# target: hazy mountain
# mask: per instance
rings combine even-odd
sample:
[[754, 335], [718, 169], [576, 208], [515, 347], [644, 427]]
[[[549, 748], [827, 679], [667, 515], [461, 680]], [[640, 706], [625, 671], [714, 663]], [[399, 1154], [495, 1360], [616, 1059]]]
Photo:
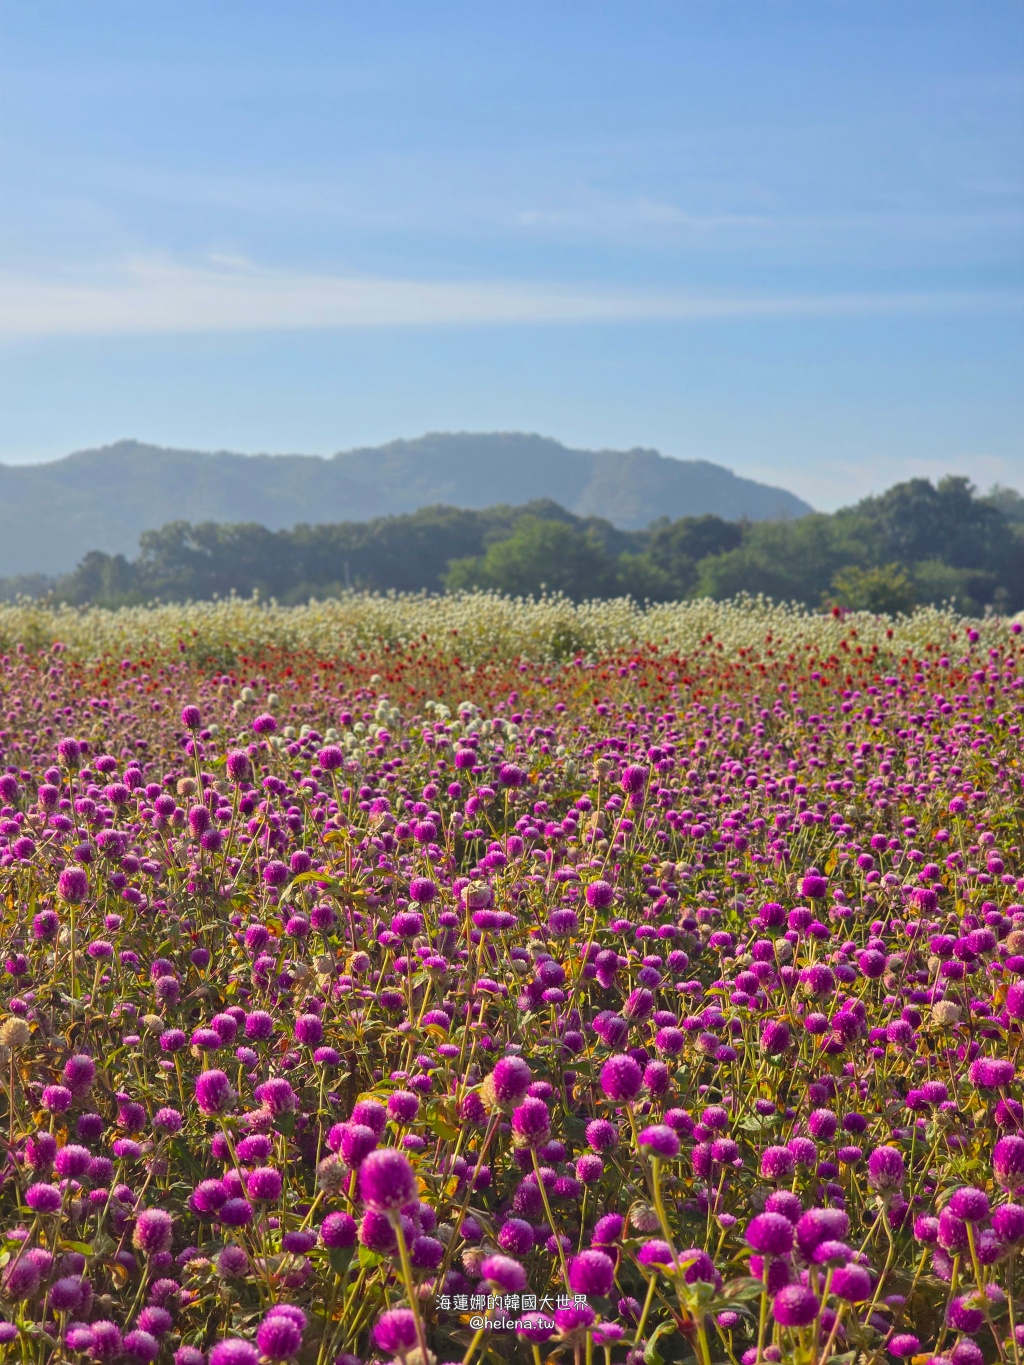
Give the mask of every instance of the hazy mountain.
[[476, 509], [549, 497], [579, 515], [603, 517], [624, 528], [640, 528], [659, 518], [715, 513], [727, 519], [771, 520], [799, 517], [813, 509], [790, 492], [736, 476], [711, 462], [676, 460], [642, 448], [625, 452], [572, 450], [539, 435], [511, 434], [435, 434], [378, 447], [341, 452], [330, 458], [296, 455], [246, 455], [175, 450], [126, 441], [43, 464], [0, 467], [0, 575], [68, 572], [89, 549], [133, 554], [139, 533], [174, 520], [256, 522], [271, 529], [363, 519], [406, 512], [437, 503]]

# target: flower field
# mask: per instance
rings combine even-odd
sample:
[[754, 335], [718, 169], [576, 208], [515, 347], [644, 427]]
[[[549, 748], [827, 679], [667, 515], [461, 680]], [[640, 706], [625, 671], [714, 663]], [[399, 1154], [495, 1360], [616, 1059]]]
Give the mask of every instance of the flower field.
[[360, 598], [290, 609], [236, 602], [113, 612], [0, 608], [0, 877], [3, 972], [0, 1003], [0, 1361], [228, 1365], [389, 1361], [744, 1362], [1020, 1362], [1024, 1351], [1024, 1110], [1020, 1101], [1024, 1007], [1024, 650], [1019, 625], [930, 611], [899, 619], [810, 615], [756, 601], [670, 605], [527, 603], [472, 594], [444, 599]]

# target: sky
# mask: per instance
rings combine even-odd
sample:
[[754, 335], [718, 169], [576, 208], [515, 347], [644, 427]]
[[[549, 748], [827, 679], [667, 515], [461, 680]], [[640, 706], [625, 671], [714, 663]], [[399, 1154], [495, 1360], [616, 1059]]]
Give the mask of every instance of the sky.
[[314, 3], [5, 0], [0, 6], [0, 462], [39, 461], [124, 438], [191, 448], [323, 453], [436, 431], [532, 430], [586, 448], [654, 447], [673, 457], [709, 459], [833, 509], [908, 477], [966, 473], [980, 486], [1024, 483], [1024, 3], [989, 0], [672, 0]]

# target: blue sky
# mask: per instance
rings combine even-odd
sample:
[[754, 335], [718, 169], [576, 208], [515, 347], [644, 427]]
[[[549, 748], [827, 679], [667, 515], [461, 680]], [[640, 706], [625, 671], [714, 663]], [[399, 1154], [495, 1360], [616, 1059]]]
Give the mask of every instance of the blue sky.
[[0, 461], [38, 460], [126, 437], [199, 448], [324, 452], [437, 430], [533, 430], [588, 447], [654, 446], [673, 456], [709, 458], [833, 508], [903, 477], [953, 472], [1024, 486], [1024, 5], [983, 0], [809, 0], [702, 3], [308, 3], [8, 0], [0, 10]]

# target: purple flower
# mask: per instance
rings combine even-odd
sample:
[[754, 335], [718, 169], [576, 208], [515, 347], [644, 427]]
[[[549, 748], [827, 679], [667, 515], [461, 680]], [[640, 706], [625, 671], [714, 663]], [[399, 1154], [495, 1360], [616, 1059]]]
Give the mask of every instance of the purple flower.
[[1024, 1240], [1024, 1207], [1011, 1203], [998, 1206], [992, 1213], [992, 1228], [1000, 1239], [1009, 1245], [1014, 1246]]
[[600, 1082], [605, 1095], [611, 1100], [618, 1102], [628, 1102], [635, 1099], [639, 1094], [643, 1083], [643, 1075], [637, 1062], [627, 1054], [619, 1054], [607, 1059], [601, 1069]]
[[123, 1337], [122, 1350], [129, 1361], [136, 1362], [140, 1365], [148, 1365], [156, 1359], [160, 1352], [160, 1343], [151, 1333], [140, 1327], [129, 1332]]
[[216, 1213], [228, 1199], [228, 1193], [223, 1181], [210, 1179], [201, 1182], [197, 1185], [191, 1197], [191, 1204], [200, 1215], [211, 1215]]
[[872, 1151], [868, 1159], [868, 1181], [872, 1188], [880, 1193], [889, 1193], [898, 1190], [903, 1184], [906, 1176], [904, 1159], [901, 1152], [895, 1147], [882, 1145]]
[[611, 905], [614, 899], [614, 889], [607, 881], [598, 880], [589, 884], [586, 889], [585, 897], [589, 906], [594, 909], [604, 909]]
[[195, 1080], [195, 1093], [197, 1105], [201, 1112], [208, 1117], [215, 1117], [227, 1113], [234, 1106], [236, 1095], [227, 1075], [221, 1070], [212, 1069], [201, 1073]]
[[663, 1123], [644, 1128], [639, 1135], [639, 1147], [650, 1156], [665, 1160], [672, 1160], [680, 1154], [680, 1141], [674, 1130]]
[[25, 1204], [36, 1213], [49, 1214], [55, 1213], [61, 1208], [62, 1200], [60, 1191], [56, 1186], [45, 1183], [36, 1183], [29, 1186], [25, 1194]]
[[588, 1143], [597, 1152], [604, 1152], [613, 1149], [618, 1143], [618, 1131], [612, 1122], [602, 1119], [598, 1119], [588, 1122], [585, 1130]]
[[772, 1305], [772, 1312], [775, 1319], [779, 1324], [785, 1327], [801, 1328], [809, 1325], [815, 1320], [821, 1306], [818, 1297], [808, 1288], [798, 1284], [792, 1284], [785, 1287], [775, 1294]]
[[170, 1214], [159, 1208], [152, 1208], [142, 1211], [138, 1216], [132, 1239], [135, 1246], [146, 1255], [152, 1255], [169, 1250], [172, 1242], [173, 1234], [173, 1220]]
[[780, 1213], [765, 1212], [754, 1217], [748, 1226], [745, 1234], [748, 1245], [756, 1252], [776, 1256], [788, 1255], [792, 1248], [795, 1234], [792, 1223]]
[[999, 1090], [1010, 1086], [1014, 1080], [1015, 1070], [1013, 1062], [1008, 1059], [1002, 1059], [979, 1057], [972, 1064], [969, 1071], [969, 1078], [972, 1084], [981, 1089]]
[[347, 1123], [340, 1125], [340, 1142], [338, 1150], [344, 1163], [351, 1170], [356, 1170], [377, 1146], [377, 1135], [365, 1124]]
[[40, 1282], [40, 1271], [35, 1262], [26, 1255], [9, 1263], [3, 1272], [2, 1285], [5, 1296], [12, 1300], [18, 1301], [32, 1298], [38, 1290]]
[[524, 1148], [534, 1148], [544, 1144], [550, 1132], [550, 1114], [544, 1101], [535, 1097], [527, 1097], [512, 1113], [512, 1122], [513, 1139], [516, 1144]]
[[269, 1309], [257, 1330], [257, 1343], [263, 1356], [274, 1362], [286, 1361], [298, 1354], [302, 1346], [305, 1317], [301, 1310], [284, 1305], [276, 1305]]
[[987, 1218], [989, 1211], [989, 1201], [985, 1192], [975, 1187], [965, 1186], [955, 1191], [949, 1201], [948, 1208], [953, 1215], [967, 1223], [977, 1223]]
[[504, 1293], [512, 1293], [519, 1292], [526, 1288], [527, 1282], [526, 1272], [519, 1262], [505, 1255], [495, 1254], [485, 1258], [480, 1265], [480, 1273], [482, 1278], [493, 1284]]
[[527, 1255], [534, 1245], [534, 1239], [533, 1230], [530, 1224], [524, 1220], [516, 1218], [508, 1218], [502, 1226], [498, 1234], [498, 1244], [504, 1250], [514, 1255], [522, 1257]]
[[1006, 1190], [1014, 1191], [1024, 1186], [1024, 1137], [1012, 1134], [998, 1139], [994, 1146], [992, 1156], [993, 1173], [998, 1184]]
[[813, 900], [823, 899], [827, 894], [828, 888], [828, 880], [812, 868], [802, 879], [800, 885], [800, 895]]
[[249, 1200], [239, 1197], [229, 1197], [218, 1211], [219, 1220], [225, 1227], [241, 1227], [246, 1226], [253, 1220], [254, 1212]]
[[793, 1153], [787, 1147], [773, 1146], [766, 1149], [762, 1154], [760, 1162], [760, 1172], [763, 1178], [778, 1181], [784, 1181], [790, 1179], [796, 1170], [796, 1159]]
[[411, 1091], [395, 1091], [389, 1096], [387, 1104], [388, 1112], [392, 1119], [403, 1124], [412, 1123], [418, 1114], [420, 1106], [420, 1099]]
[[647, 784], [648, 778], [648, 769], [638, 765], [629, 765], [622, 770], [621, 785], [624, 792], [633, 795], [643, 792]]
[[338, 1211], [329, 1213], [324, 1219], [320, 1229], [320, 1237], [326, 1247], [333, 1249], [344, 1249], [354, 1246], [356, 1238], [357, 1226], [354, 1219], [346, 1213]]
[[265, 1166], [249, 1172], [245, 1180], [246, 1194], [251, 1201], [273, 1203], [279, 1199], [283, 1186], [282, 1174], [273, 1167]]
[[484, 1084], [484, 1095], [485, 1103], [489, 1098], [496, 1106], [509, 1107], [519, 1104], [526, 1094], [532, 1079], [531, 1069], [523, 1059], [515, 1055], [510, 1055], [500, 1059], [496, 1064], [489, 1078]]
[[209, 1365], [259, 1365], [259, 1353], [256, 1348], [247, 1342], [239, 1339], [227, 1339], [216, 1344], [209, 1353]]
[[280, 887], [286, 884], [290, 878], [290, 870], [286, 864], [277, 860], [272, 860], [265, 865], [262, 875], [264, 883], [271, 887]]
[[86, 1054], [76, 1054], [66, 1061], [63, 1071], [63, 1080], [65, 1085], [75, 1097], [83, 1097], [91, 1088], [96, 1076], [96, 1065], [92, 1057]]
[[374, 1328], [373, 1336], [376, 1346], [387, 1355], [403, 1357], [417, 1345], [417, 1334], [415, 1317], [410, 1310], [402, 1308], [388, 1309], [380, 1315]]
[[911, 1333], [900, 1333], [891, 1337], [887, 1345], [888, 1353], [897, 1358], [907, 1358], [915, 1355], [920, 1351], [921, 1345], [919, 1338]]
[[570, 1287], [574, 1294], [591, 1295], [606, 1297], [610, 1295], [614, 1284], [615, 1267], [611, 1258], [599, 1250], [592, 1249], [580, 1252], [571, 1262], [569, 1268], [569, 1277]]
[[415, 1200], [417, 1187], [414, 1172], [407, 1158], [399, 1151], [388, 1147], [371, 1152], [362, 1163], [359, 1172], [359, 1188], [362, 1199], [371, 1211], [382, 1212], [399, 1209]]
[[63, 901], [70, 904], [78, 904], [85, 900], [88, 893], [89, 887], [87, 875], [84, 870], [78, 867], [67, 867], [59, 875], [57, 887], [58, 894]]
[[837, 1297], [852, 1303], [860, 1303], [866, 1301], [872, 1294], [872, 1282], [870, 1274], [863, 1266], [856, 1263], [849, 1263], [838, 1267], [833, 1271], [831, 1283], [832, 1293]]

